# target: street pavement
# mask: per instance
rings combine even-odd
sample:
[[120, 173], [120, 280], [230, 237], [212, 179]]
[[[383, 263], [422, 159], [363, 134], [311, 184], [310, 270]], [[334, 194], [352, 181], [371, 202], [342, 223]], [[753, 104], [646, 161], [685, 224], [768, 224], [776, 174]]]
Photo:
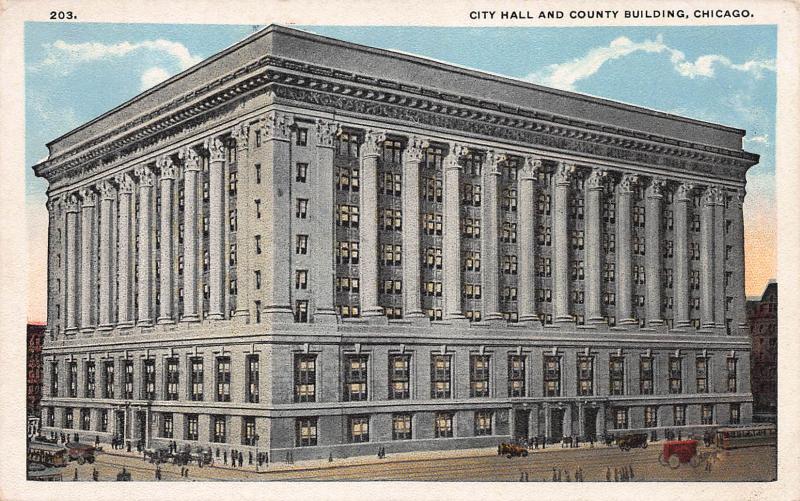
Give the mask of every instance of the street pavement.
[[[366, 457], [319, 461], [299, 462], [293, 465], [278, 463], [256, 472], [255, 467], [233, 468], [226, 466], [189, 466], [189, 478], [181, 478], [181, 466], [161, 464], [161, 481], [329, 481], [334, 480], [457, 481], [518, 481], [527, 474], [528, 481], [552, 481], [554, 468], [561, 473], [561, 481], [575, 480], [575, 473], [580, 466], [585, 481], [605, 481], [609, 468], [613, 482], [614, 469], [632, 468], [634, 481], [774, 481], [776, 474], [776, 447], [756, 447], [726, 451], [699, 447], [699, 452], [710, 459], [693, 468], [685, 463], [675, 470], [659, 464], [660, 443], [653, 443], [646, 449], [636, 449], [626, 452], [614, 447], [563, 449], [558, 447], [532, 451], [527, 458], [498, 456], [495, 449], [480, 449], [387, 455], [385, 459]], [[79, 481], [91, 481], [93, 468], [97, 469], [100, 481], [113, 481], [124, 466], [134, 481], [155, 481], [155, 465], [145, 461], [139, 455], [110, 451], [98, 454], [94, 465], [70, 463], [63, 471], [64, 481], [73, 481], [76, 468]]]

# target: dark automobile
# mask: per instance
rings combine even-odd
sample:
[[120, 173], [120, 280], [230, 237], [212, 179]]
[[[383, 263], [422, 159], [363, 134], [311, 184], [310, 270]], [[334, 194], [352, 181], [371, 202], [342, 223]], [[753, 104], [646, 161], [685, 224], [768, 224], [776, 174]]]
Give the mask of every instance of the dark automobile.
[[647, 448], [648, 444], [648, 437], [646, 433], [638, 433], [634, 434], [630, 434], [619, 436], [617, 439], [617, 444], [621, 450], [628, 451], [632, 448], [637, 447], [643, 448]]
[[69, 442], [65, 444], [68, 452], [69, 461], [76, 461], [81, 465], [87, 462], [92, 464], [95, 460], [95, 452], [96, 450], [94, 446], [77, 442]]

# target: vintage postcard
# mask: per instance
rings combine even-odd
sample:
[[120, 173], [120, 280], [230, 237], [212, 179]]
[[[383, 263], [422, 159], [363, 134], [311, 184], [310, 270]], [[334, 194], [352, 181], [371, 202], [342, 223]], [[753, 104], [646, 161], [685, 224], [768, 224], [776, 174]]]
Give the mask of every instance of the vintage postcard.
[[791, 2], [647, 2], [474, 4], [244, 3], [162, 2], [83, 3], [13, 2], [4, 3], [2, 117], [4, 343], [10, 375], [3, 379], [4, 422], [16, 446], [2, 461], [2, 499], [175, 496], [205, 499], [231, 493], [228, 482], [237, 482], [237, 497], [337, 498], [363, 494], [389, 498], [546, 497], [613, 499], [658, 495], [680, 499], [795, 499], [798, 495], [793, 448], [797, 342], [777, 335], [795, 327], [796, 281], [798, 10]]

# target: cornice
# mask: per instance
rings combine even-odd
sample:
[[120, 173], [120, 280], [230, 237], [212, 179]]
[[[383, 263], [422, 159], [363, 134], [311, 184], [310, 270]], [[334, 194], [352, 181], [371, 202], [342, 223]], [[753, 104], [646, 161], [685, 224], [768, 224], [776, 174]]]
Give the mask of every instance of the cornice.
[[74, 146], [62, 153], [35, 166], [35, 173], [53, 183], [65, 178], [73, 178], [133, 155], [142, 154], [175, 137], [195, 130], [214, 115], [231, 113], [241, 96], [258, 91], [267, 91], [279, 99], [314, 108], [370, 116], [415, 126], [424, 126], [522, 144], [639, 163], [703, 174], [711, 174], [740, 182], [747, 168], [758, 162], [759, 156], [748, 152], [683, 141], [623, 128], [467, 97], [271, 56], [265, 56], [102, 134]]

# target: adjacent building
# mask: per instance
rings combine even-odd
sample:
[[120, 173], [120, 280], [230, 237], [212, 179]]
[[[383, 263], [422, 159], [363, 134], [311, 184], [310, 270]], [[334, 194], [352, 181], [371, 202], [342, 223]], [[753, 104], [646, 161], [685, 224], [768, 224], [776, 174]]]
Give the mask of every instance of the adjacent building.
[[760, 299], [748, 301], [748, 317], [752, 342], [752, 357], [751, 370], [752, 390], [754, 402], [754, 421], [777, 422], [777, 374], [778, 290], [776, 281], [771, 281], [766, 287]]
[[28, 435], [35, 435], [38, 431], [40, 424], [41, 413], [42, 381], [42, 349], [46, 327], [45, 323], [29, 323], [27, 326], [27, 349], [26, 364], [27, 372], [26, 381], [27, 383], [26, 414], [28, 421]]
[[743, 130], [526, 83], [398, 53], [353, 44], [273, 25], [49, 143], [50, 156], [33, 169], [49, 182], [48, 327], [44, 351], [44, 430], [63, 430], [154, 445], [172, 441], [225, 449], [268, 451], [280, 458], [291, 449], [295, 459], [409, 450], [493, 446], [509, 437], [595, 435], [633, 430], [693, 429], [751, 421], [750, 348], [745, 312], [742, 204], [746, 172], [759, 158], [742, 150]]

